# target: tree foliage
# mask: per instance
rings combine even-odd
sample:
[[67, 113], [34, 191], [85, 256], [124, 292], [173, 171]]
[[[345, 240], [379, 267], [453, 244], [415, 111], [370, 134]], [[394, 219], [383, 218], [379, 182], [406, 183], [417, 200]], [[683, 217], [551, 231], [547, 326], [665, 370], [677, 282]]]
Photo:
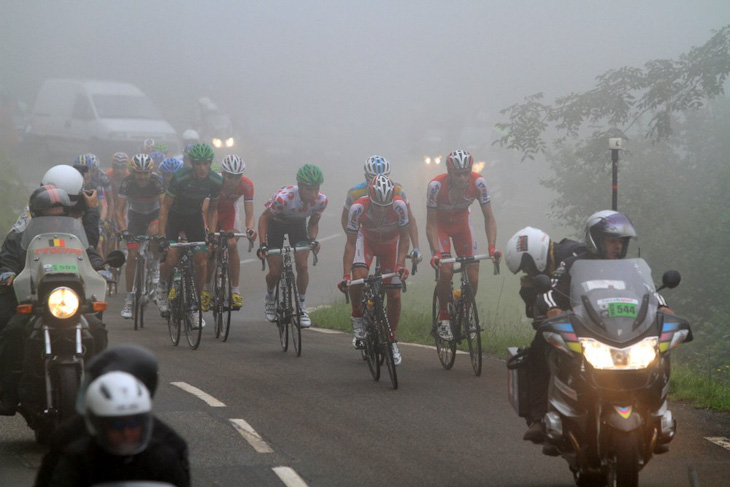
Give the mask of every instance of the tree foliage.
[[656, 142], [667, 138], [673, 134], [672, 119], [678, 114], [700, 108], [706, 101], [723, 93], [723, 87], [730, 70], [730, 24], [715, 32], [703, 46], [695, 47], [675, 60], [661, 59], [647, 62], [643, 68], [625, 67], [610, 70], [597, 77], [596, 87], [583, 93], [573, 93], [557, 98], [553, 104], [544, 103], [542, 92], [526, 97], [524, 102], [507, 107], [501, 113], [507, 115], [508, 121], [496, 125], [504, 134], [497, 142], [503, 147], [520, 151], [523, 161], [547, 150], [546, 134], [553, 129], [559, 133], [558, 141], [579, 137], [587, 129], [594, 126], [593, 138], [627, 137], [631, 128], [648, 117], [644, 127], [646, 137]]

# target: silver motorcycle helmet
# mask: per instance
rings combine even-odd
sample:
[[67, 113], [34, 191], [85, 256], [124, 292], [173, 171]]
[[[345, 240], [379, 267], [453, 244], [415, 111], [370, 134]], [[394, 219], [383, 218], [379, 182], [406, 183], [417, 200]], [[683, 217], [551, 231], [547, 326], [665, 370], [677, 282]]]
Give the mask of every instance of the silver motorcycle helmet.
[[627, 253], [630, 239], [638, 237], [632, 223], [626, 215], [612, 210], [603, 210], [593, 214], [587, 219], [585, 229], [585, 243], [589, 252], [595, 256], [602, 257], [606, 254], [603, 243], [605, 237], [622, 238], [622, 247], [620, 258], [624, 258]]

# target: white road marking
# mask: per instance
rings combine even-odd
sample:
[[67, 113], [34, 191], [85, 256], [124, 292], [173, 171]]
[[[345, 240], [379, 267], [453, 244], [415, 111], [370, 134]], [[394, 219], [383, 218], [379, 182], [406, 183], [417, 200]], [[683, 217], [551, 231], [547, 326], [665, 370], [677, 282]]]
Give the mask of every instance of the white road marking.
[[306, 482], [290, 467], [281, 466], [279, 467], [275, 467], [272, 469], [287, 487], [307, 487]]
[[178, 387], [187, 392], [194, 395], [205, 402], [212, 407], [226, 407], [226, 405], [222, 402], [213, 397], [199, 389], [191, 385], [184, 382], [172, 382], [171, 385]]
[[259, 453], [273, 453], [272, 449], [250, 425], [244, 419], [230, 419], [231, 422], [236, 429], [253, 448]]
[[325, 334], [341, 334], [345, 333], [345, 332], [337, 330], [331, 329], [312, 327], [308, 329], [310, 330], [309, 331], [317, 332]]
[[729, 439], [725, 437], [706, 437], [705, 439], [727, 450], [730, 450], [730, 439]]
[[[330, 240], [334, 238], [337, 238], [342, 236], [342, 234], [334, 234], [317, 240], [320, 242], [322, 242]], [[245, 259], [240, 261], [241, 266], [242, 265], [247, 263], [256, 262], [261, 262], [260, 259], [256, 258], [251, 258], [249, 259]]]

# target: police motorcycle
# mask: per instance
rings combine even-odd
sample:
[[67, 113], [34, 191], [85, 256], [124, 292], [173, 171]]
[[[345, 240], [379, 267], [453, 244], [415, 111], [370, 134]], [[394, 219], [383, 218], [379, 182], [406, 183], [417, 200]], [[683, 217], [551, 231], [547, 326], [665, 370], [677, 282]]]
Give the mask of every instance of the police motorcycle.
[[[665, 452], [676, 431], [676, 423], [667, 403], [670, 373], [670, 351], [693, 339], [689, 323], [680, 317], [658, 310], [658, 290], [676, 287], [681, 278], [677, 271], [669, 271], [664, 274], [662, 287], [655, 289], [650, 268], [642, 258], [616, 260], [576, 260], [570, 269], [570, 300], [573, 310], [544, 321], [538, 329], [552, 348], [549, 354], [550, 380], [548, 396], [548, 411], [544, 418], [546, 437], [543, 453], [553, 456], [561, 456], [567, 461], [578, 486], [638, 486], [639, 472], [655, 454]], [[519, 367], [519, 352], [514, 347], [510, 351], [510, 401], [519, 414], [529, 391], [520, 390], [525, 367]], [[548, 276], [538, 276], [534, 281], [542, 293], [551, 289]]]
[[[106, 280], [94, 270], [87, 254], [88, 242], [80, 219], [66, 216], [34, 217], [22, 235], [21, 247], [27, 252], [25, 266], [15, 279], [13, 286], [18, 303], [17, 312], [30, 315], [28, 326], [30, 333], [26, 341], [22, 374], [19, 386], [20, 404], [19, 411], [35, 434], [36, 440], [41, 443], [45, 442], [57, 424], [72, 415], [84, 368], [84, 362], [98, 352], [86, 315], [106, 310]], [[105, 263], [112, 267], [120, 267], [124, 262], [124, 253], [113, 250]]]

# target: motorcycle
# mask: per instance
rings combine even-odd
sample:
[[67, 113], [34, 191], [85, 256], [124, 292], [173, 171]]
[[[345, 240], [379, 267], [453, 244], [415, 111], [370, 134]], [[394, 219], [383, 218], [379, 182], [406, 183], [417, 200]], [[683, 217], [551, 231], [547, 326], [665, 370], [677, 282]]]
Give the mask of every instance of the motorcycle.
[[[546, 320], [537, 328], [552, 347], [548, 355], [550, 378], [547, 413], [544, 418], [546, 437], [543, 453], [564, 458], [572, 471], [577, 485], [637, 486], [640, 471], [656, 453], [665, 452], [676, 431], [676, 424], [667, 402], [670, 373], [670, 352], [681, 344], [692, 340], [691, 328], [686, 320], [658, 309], [657, 291], [676, 287], [682, 278], [677, 271], [669, 271], [664, 274], [662, 287], [656, 289], [651, 277], [651, 270], [643, 259], [618, 260], [577, 260], [570, 269], [570, 297], [573, 310]], [[519, 414], [524, 415], [527, 391], [519, 387], [525, 380], [524, 353], [511, 347], [508, 365], [510, 372], [510, 401]], [[534, 281], [541, 292], [551, 289], [549, 277], [541, 276]]]
[[[63, 216], [33, 218], [24, 232], [20, 246], [27, 251], [25, 266], [12, 285], [18, 302], [17, 312], [30, 315], [28, 327], [30, 333], [25, 345], [23, 368], [19, 386], [20, 404], [19, 410], [35, 433], [36, 441], [45, 443], [57, 424], [74, 413], [75, 402], [84, 369], [84, 362], [98, 352], [87, 314], [100, 313], [108, 307], [105, 301], [107, 281], [95, 271], [90, 262], [86, 250], [88, 242], [80, 219]], [[111, 267], [120, 267], [124, 262], [124, 254], [119, 251], [112, 251], [105, 262]]]

